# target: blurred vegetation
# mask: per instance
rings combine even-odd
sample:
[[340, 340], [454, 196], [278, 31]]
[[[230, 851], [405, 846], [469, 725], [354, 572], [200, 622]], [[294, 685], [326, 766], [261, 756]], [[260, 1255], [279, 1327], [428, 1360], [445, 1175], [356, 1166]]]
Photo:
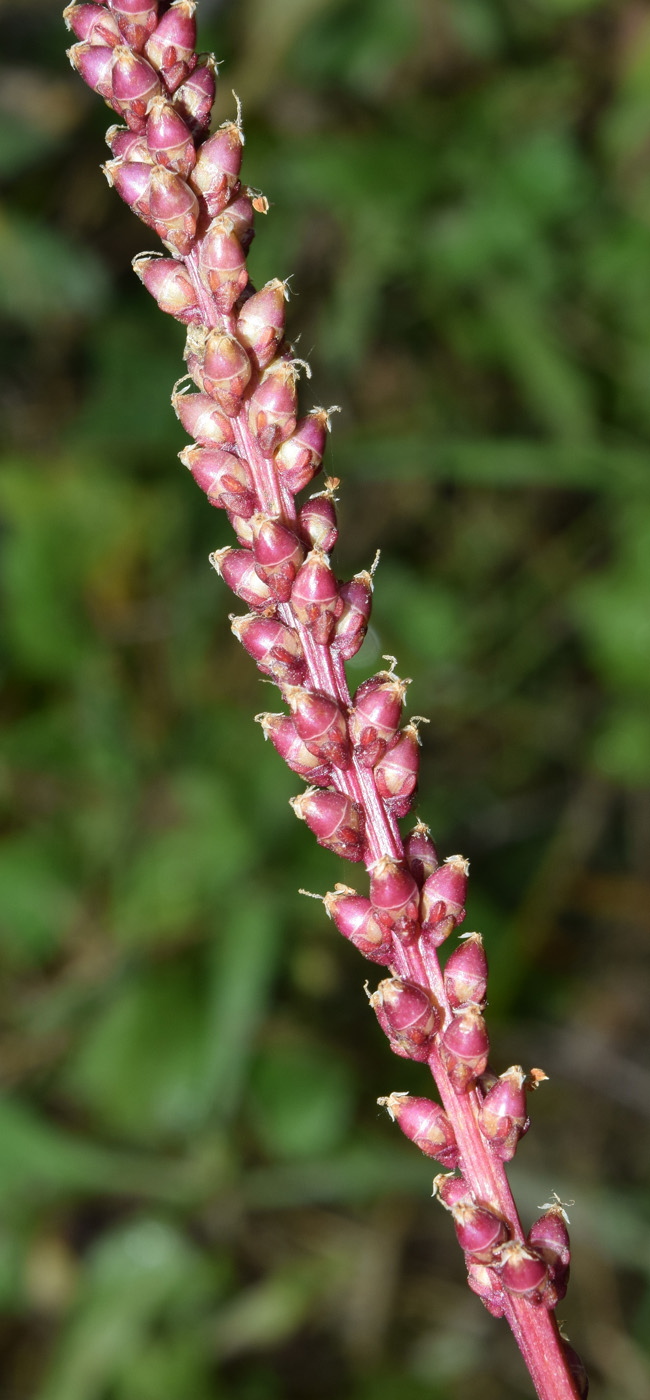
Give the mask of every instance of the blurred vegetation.
[[[365, 1003], [364, 967], [298, 887], [323, 891], [347, 873], [295, 821], [286, 801], [297, 787], [251, 720], [271, 699], [228, 631], [229, 597], [206, 563], [228, 531], [175, 461], [183, 440], [167, 401], [181, 368], [182, 330], [159, 315], [129, 271], [130, 258], [150, 240], [99, 174], [107, 112], [66, 68], [64, 31], [54, 0], [4, 0], [0, 130], [0, 252], [3, 592], [0, 896], [0, 1355], [6, 1400], [450, 1400], [521, 1400], [531, 1393], [511, 1341], [468, 1292], [448, 1221], [428, 1199], [431, 1168], [378, 1113], [374, 1098], [395, 1088], [426, 1092], [424, 1069], [393, 1060]], [[593, 1400], [646, 1400], [650, 1390], [650, 1065], [647, 1046], [650, 790], [650, 15], [641, 0], [200, 0], [200, 43], [225, 59], [217, 119], [232, 112], [231, 86], [244, 98], [247, 178], [273, 201], [250, 256], [254, 280], [294, 274], [289, 326], [313, 365], [316, 401], [340, 403], [328, 465], [342, 479], [340, 573], [366, 566], [381, 545], [372, 635], [349, 672], [355, 684], [389, 651], [412, 677], [411, 708], [429, 715], [419, 804], [444, 849], [473, 857], [469, 927], [483, 928], [492, 959], [491, 1013], [495, 1065], [542, 1063], [550, 1075], [512, 1173], [528, 1221], [552, 1190], [573, 1198], [574, 1282], [562, 1315], [593, 1373]]]

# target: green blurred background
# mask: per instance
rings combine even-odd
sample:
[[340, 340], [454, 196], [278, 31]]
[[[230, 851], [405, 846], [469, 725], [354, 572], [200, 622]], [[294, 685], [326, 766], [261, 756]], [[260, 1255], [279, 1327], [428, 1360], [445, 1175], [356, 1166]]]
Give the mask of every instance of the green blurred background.
[[[4, 1400], [474, 1400], [523, 1400], [531, 1392], [509, 1335], [468, 1291], [448, 1218], [429, 1199], [432, 1165], [401, 1139], [374, 1101], [395, 1088], [427, 1092], [426, 1070], [391, 1057], [361, 989], [367, 968], [297, 887], [323, 891], [351, 875], [296, 822], [286, 799], [299, 788], [251, 720], [275, 701], [229, 633], [231, 597], [206, 564], [229, 531], [175, 460], [184, 440], [168, 404], [181, 367], [183, 329], [160, 315], [130, 271], [130, 258], [153, 240], [108, 188], [98, 169], [109, 112], [67, 69], [65, 32], [53, 0], [4, 0], [0, 120], [0, 254], [3, 582], [0, 904], [0, 1351]], [[532, 1102], [533, 1127], [511, 1172], [528, 1223], [553, 1190], [573, 1199], [574, 1281], [560, 1315], [591, 1368], [593, 1400], [646, 1400], [650, 1394], [650, 1063], [648, 1051], [650, 884], [650, 11], [635, 0], [201, 0], [199, 43], [225, 59], [216, 119], [232, 114], [232, 86], [245, 103], [245, 176], [272, 200], [249, 259], [254, 280], [294, 274], [288, 326], [312, 364], [315, 402], [338, 402], [328, 468], [342, 478], [339, 571], [347, 577], [382, 549], [371, 637], [349, 670], [353, 686], [393, 651], [413, 681], [410, 707], [428, 716], [419, 808], [447, 853], [461, 850], [473, 859], [468, 927], [484, 930], [492, 967], [490, 1014], [495, 1066], [542, 1064], [552, 1079]]]

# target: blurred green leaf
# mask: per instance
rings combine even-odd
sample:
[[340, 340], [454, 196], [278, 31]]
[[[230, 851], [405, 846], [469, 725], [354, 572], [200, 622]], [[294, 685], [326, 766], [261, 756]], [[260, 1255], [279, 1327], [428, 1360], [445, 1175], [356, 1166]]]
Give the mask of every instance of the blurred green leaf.
[[106, 273], [101, 263], [87, 248], [75, 246], [65, 235], [6, 209], [0, 211], [0, 311], [7, 317], [39, 330], [43, 330], [43, 323], [101, 311], [107, 302], [108, 283]]
[[252, 1113], [257, 1133], [267, 1152], [288, 1160], [313, 1156], [335, 1148], [342, 1140], [350, 1123], [354, 1093], [352, 1076], [344, 1061], [334, 1057], [331, 1049], [308, 1043], [270, 1045], [263, 1050], [253, 1070], [252, 1081]]

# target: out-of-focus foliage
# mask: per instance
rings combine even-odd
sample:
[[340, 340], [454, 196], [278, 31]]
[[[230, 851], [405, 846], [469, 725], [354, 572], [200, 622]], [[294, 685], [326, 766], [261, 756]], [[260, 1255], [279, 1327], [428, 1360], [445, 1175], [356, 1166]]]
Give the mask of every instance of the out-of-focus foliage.
[[[427, 1200], [432, 1167], [377, 1113], [375, 1097], [396, 1088], [426, 1092], [425, 1070], [392, 1059], [365, 1003], [364, 967], [298, 887], [322, 891], [349, 874], [315, 844], [287, 807], [296, 785], [251, 721], [272, 699], [227, 629], [231, 599], [205, 562], [228, 530], [175, 461], [183, 440], [168, 405], [184, 335], [157, 312], [129, 271], [129, 258], [152, 239], [109, 191], [98, 169], [109, 114], [66, 69], [64, 30], [52, 0], [5, 0], [0, 117], [0, 254], [3, 588], [0, 898], [0, 1273], [2, 1394], [21, 1400], [511, 1400], [530, 1394], [511, 1342], [469, 1293], [447, 1219]], [[573, 1198], [574, 1282], [562, 1315], [593, 1372], [593, 1400], [643, 1400], [650, 1390], [650, 1067], [647, 1048], [650, 791], [650, 17], [636, 0], [202, 0], [200, 42], [226, 59], [218, 120], [232, 112], [231, 87], [245, 100], [247, 178], [273, 202], [250, 256], [254, 279], [294, 274], [289, 326], [312, 364], [316, 400], [340, 403], [328, 464], [342, 478], [339, 571], [349, 575], [382, 549], [371, 638], [349, 672], [355, 683], [393, 651], [413, 680], [411, 708], [428, 715], [420, 806], [444, 849], [472, 856], [470, 927], [483, 927], [493, 966], [490, 1009], [495, 1065], [543, 1063], [552, 1079], [532, 1104], [534, 1124], [512, 1171], [527, 1220], [552, 1190]]]

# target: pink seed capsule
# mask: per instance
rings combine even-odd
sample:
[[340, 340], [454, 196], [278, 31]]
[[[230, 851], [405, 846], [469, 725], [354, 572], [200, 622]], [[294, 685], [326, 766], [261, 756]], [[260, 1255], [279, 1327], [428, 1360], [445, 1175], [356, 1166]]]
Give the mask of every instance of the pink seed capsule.
[[339, 593], [344, 605], [342, 613], [337, 623], [331, 645], [333, 650], [345, 661], [351, 659], [359, 650], [365, 638], [372, 607], [372, 577], [369, 571], [365, 570], [355, 575], [351, 580], [340, 585]]
[[297, 493], [307, 486], [320, 470], [325, 449], [327, 434], [330, 429], [330, 415], [335, 409], [314, 408], [303, 418], [298, 421], [294, 433], [282, 443], [275, 453], [275, 462], [282, 480], [292, 493]]
[[326, 894], [324, 901], [326, 911], [341, 934], [349, 941], [369, 960], [384, 965], [389, 965], [393, 956], [392, 943], [380, 926], [375, 916], [370, 900], [345, 885], [337, 883], [334, 891]]
[[[254, 224], [255, 220], [255, 212], [262, 212], [262, 203], [268, 207], [268, 203], [261, 195], [259, 199], [253, 196], [248, 186], [243, 188], [229, 201], [226, 212], [233, 225], [234, 231], [244, 251], [247, 252], [255, 236]], [[268, 212], [265, 208], [263, 212]]]
[[545, 1260], [549, 1269], [549, 1286], [544, 1299], [547, 1306], [554, 1306], [564, 1298], [568, 1286], [570, 1267], [570, 1242], [565, 1213], [561, 1205], [550, 1207], [533, 1225], [528, 1235], [528, 1242]]
[[148, 224], [152, 223], [149, 208], [150, 184], [153, 166], [140, 162], [131, 162], [120, 158], [106, 162], [101, 168], [109, 184], [113, 187], [128, 206], [137, 214], [139, 218]]
[[423, 821], [418, 821], [413, 829], [406, 837], [404, 843], [404, 850], [407, 863], [420, 889], [429, 875], [433, 874], [438, 867], [439, 863], [437, 852], [431, 836], [429, 827]]
[[178, 87], [189, 75], [196, 63], [195, 47], [196, 43], [195, 0], [175, 0], [162, 17], [145, 46], [146, 57], [163, 78], [168, 91], [173, 94]]
[[315, 755], [310, 752], [298, 734], [292, 719], [286, 715], [265, 713], [255, 716], [256, 721], [261, 724], [266, 739], [270, 739], [273, 745], [292, 771], [313, 783], [326, 786], [331, 780], [330, 766], [322, 763]]
[[444, 1208], [451, 1212], [462, 1202], [471, 1202], [473, 1198], [467, 1182], [462, 1176], [455, 1173], [443, 1172], [435, 1177], [433, 1183], [433, 1194]]
[[509, 1234], [508, 1227], [502, 1218], [486, 1206], [468, 1201], [461, 1201], [453, 1207], [452, 1212], [458, 1242], [465, 1253], [471, 1257], [472, 1261], [488, 1265], [494, 1262], [495, 1250], [507, 1241]]
[[370, 873], [370, 898], [378, 921], [387, 933], [391, 932], [401, 939], [407, 939], [415, 935], [417, 928], [419, 892], [413, 877], [404, 864], [399, 863], [388, 856], [383, 856], [373, 866]]
[[130, 129], [138, 133], [144, 133], [146, 126], [146, 114], [150, 103], [161, 92], [159, 76], [143, 56], [122, 45], [113, 49], [113, 60], [111, 76], [112, 103], [115, 108], [122, 113]]
[[520, 1066], [513, 1066], [499, 1077], [487, 1093], [480, 1109], [479, 1120], [482, 1134], [491, 1144], [497, 1156], [502, 1160], [509, 1161], [514, 1157], [519, 1139], [527, 1131], [529, 1124], [526, 1108], [525, 1075]]
[[193, 446], [185, 447], [179, 454], [180, 460], [191, 472], [197, 484], [207, 495], [212, 505], [228, 510], [246, 519], [250, 518], [257, 505], [256, 494], [249, 467], [243, 460], [233, 453], [220, 448]]
[[164, 168], [156, 166], [152, 169], [149, 192], [149, 207], [153, 227], [168, 249], [182, 256], [186, 255], [190, 250], [195, 236], [199, 209], [196, 197], [180, 176]]
[[305, 672], [305, 660], [301, 642], [297, 632], [273, 618], [264, 618], [250, 614], [231, 618], [231, 627], [234, 634], [257, 664], [261, 671], [277, 680], [291, 684], [300, 684]]
[[329, 554], [334, 547], [338, 537], [338, 532], [334, 493], [339, 484], [338, 478], [327, 478], [325, 491], [313, 496], [301, 506], [298, 515], [298, 523], [302, 534], [312, 545]]
[[440, 1042], [440, 1054], [452, 1085], [458, 1094], [468, 1091], [486, 1068], [489, 1051], [489, 1040], [483, 1016], [478, 1008], [470, 1005], [456, 1013], [443, 1032]]
[[409, 681], [404, 681], [387, 671], [382, 671], [361, 684], [355, 693], [350, 718], [350, 734], [357, 760], [363, 767], [372, 768], [384, 755], [390, 742], [394, 739], [399, 726], [405, 694]]
[[536, 1250], [522, 1244], [516, 1239], [501, 1245], [495, 1265], [498, 1269], [501, 1283], [506, 1290], [516, 1296], [523, 1297], [536, 1306], [542, 1302], [544, 1289], [548, 1275], [548, 1268], [546, 1262]]
[[277, 279], [273, 279], [246, 300], [238, 315], [236, 329], [238, 338], [246, 347], [257, 368], [262, 370], [271, 363], [282, 341], [285, 327], [285, 301], [288, 297], [287, 284]]
[[579, 1400], [588, 1400], [589, 1390], [589, 1380], [586, 1369], [580, 1357], [573, 1347], [564, 1339], [562, 1339], [563, 1350], [565, 1354], [569, 1371], [574, 1382]]
[[495, 1289], [495, 1275], [486, 1265], [469, 1262], [468, 1267], [468, 1285], [479, 1297], [490, 1314], [496, 1318], [502, 1317], [505, 1311], [503, 1299]]
[[71, 64], [86, 84], [105, 99], [108, 104], [118, 110], [112, 98], [112, 73], [114, 49], [107, 45], [102, 45], [89, 42], [79, 42], [66, 51]]
[[244, 136], [238, 123], [226, 122], [201, 145], [192, 179], [193, 188], [203, 199], [212, 219], [223, 212], [238, 184], [243, 152]]
[[213, 219], [200, 245], [199, 263], [202, 279], [213, 295], [219, 312], [226, 315], [230, 312], [248, 281], [245, 254], [235, 233], [232, 222], [226, 214]]
[[174, 411], [188, 434], [203, 446], [229, 446], [234, 444], [234, 430], [232, 422], [206, 393], [189, 393], [187, 384], [183, 391], [175, 387], [171, 400]]
[[224, 331], [190, 326], [184, 356], [191, 374], [198, 386], [216, 400], [228, 417], [235, 417], [239, 411], [243, 394], [251, 374], [251, 364], [245, 350], [234, 337]]
[[273, 598], [267, 586], [259, 577], [255, 569], [251, 553], [245, 549], [240, 550], [226, 547], [210, 554], [210, 563], [236, 595], [250, 607], [265, 611], [273, 606]]
[[296, 535], [289, 528], [274, 518], [260, 514], [253, 519], [254, 540], [253, 549], [258, 573], [267, 584], [279, 602], [288, 602], [291, 596], [292, 585], [304, 557], [304, 550]]
[[480, 933], [473, 932], [461, 936], [462, 942], [451, 954], [445, 967], [444, 976], [445, 991], [451, 1007], [456, 1008], [468, 1002], [479, 1005], [484, 1002], [487, 988], [488, 965]]
[[163, 95], [153, 99], [149, 109], [146, 124], [146, 137], [147, 147], [151, 157], [156, 163], [186, 178], [192, 170], [196, 160], [196, 153], [194, 143], [188, 127], [173, 105]]
[[407, 1093], [394, 1093], [386, 1098], [380, 1098], [377, 1102], [386, 1107], [392, 1119], [397, 1122], [403, 1133], [427, 1156], [437, 1160], [444, 1166], [452, 1169], [458, 1166], [459, 1154], [454, 1133], [450, 1120], [439, 1105], [425, 1098], [413, 1097]]
[[153, 161], [144, 136], [134, 132], [118, 124], [114, 124], [107, 130], [105, 139], [114, 157], [129, 162], [137, 162], [152, 165]]
[[334, 790], [321, 790], [309, 787], [306, 792], [289, 801], [298, 818], [305, 821], [320, 845], [352, 863], [363, 859], [365, 823], [363, 809], [344, 794]]
[[370, 998], [370, 1002], [394, 1052], [401, 1057], [426, 1062], [431, 1052], [434, 1036], [439, 1023], [439, 1012], [429, 993], [415, 984], [398, 978], [383, 980]]
[[278, 445], [292, 434], [296, 425], [297, 401], [297, 364], [292, 361], [276, 359], [267, 367], [251, 397], [249, 409], [249, 422], [263, 456], [271, 457]]
[[155, 30], [157, 22], [157, 0], [108, 0], [108, 5], [117, 20], [125, 44], [136, 51], [140, 51], [151, 34]]
[[300, 687], [285, 687], [284, 696], [291, 709], [296, 730], [310, 751], [322, 762], [344, 770], [350, 766], [351, 755], [345, 715], [336, 700], [324, 692], [307, 690]]
[[406, 815], [409, 810], [416, 792], [420, 758], [419, 749], [421, 741], [415, 723], [411, 722], [388, 744], [385, 754], [379, 761], [374, 770], [377, 790], [393, 814], [398, 817]]
[[190, 74], [174, 92], [174, 103], [186, 122], [196, 140], [201, 140], [208, 126], [216, 91], [216, 61], [211, 53], [200, 57]]
[[137, 276], [156, 301], [162, 311], [173, 316], [185, 325], [200, 321], [200, 311], [193, 286], [185, 267], [178, 260], [155, 257], [141, 253], [133, 259], [132, 266]]
[[81, 4], [68, 4], [63, 12], [63, 18], [68, 29], [72, 31], [79, 40], [95, 45], [102, 45], [112, 48], [124, 41], [116, 19], [101, 4], [83, 3]]
[[327, 556], [320, 549], [312, 549], [296, 575], [291, 592], [291, 602], [295, 618], [309, 629], [315, 642], [320, 645], [327, 645], [333, 633], [336, 621], [342, 610], [343, 604], [339, 596], [337, 581], [330, 567]]
[[461, 855], [450, 856], [426, 881], [422, 890], [420, 913], [422, 929], [429, 943], [436, 947], [440, 946], [455, 927], [462, 923], [465, 917], [464, 903], [466, 895], [469, 864]]

